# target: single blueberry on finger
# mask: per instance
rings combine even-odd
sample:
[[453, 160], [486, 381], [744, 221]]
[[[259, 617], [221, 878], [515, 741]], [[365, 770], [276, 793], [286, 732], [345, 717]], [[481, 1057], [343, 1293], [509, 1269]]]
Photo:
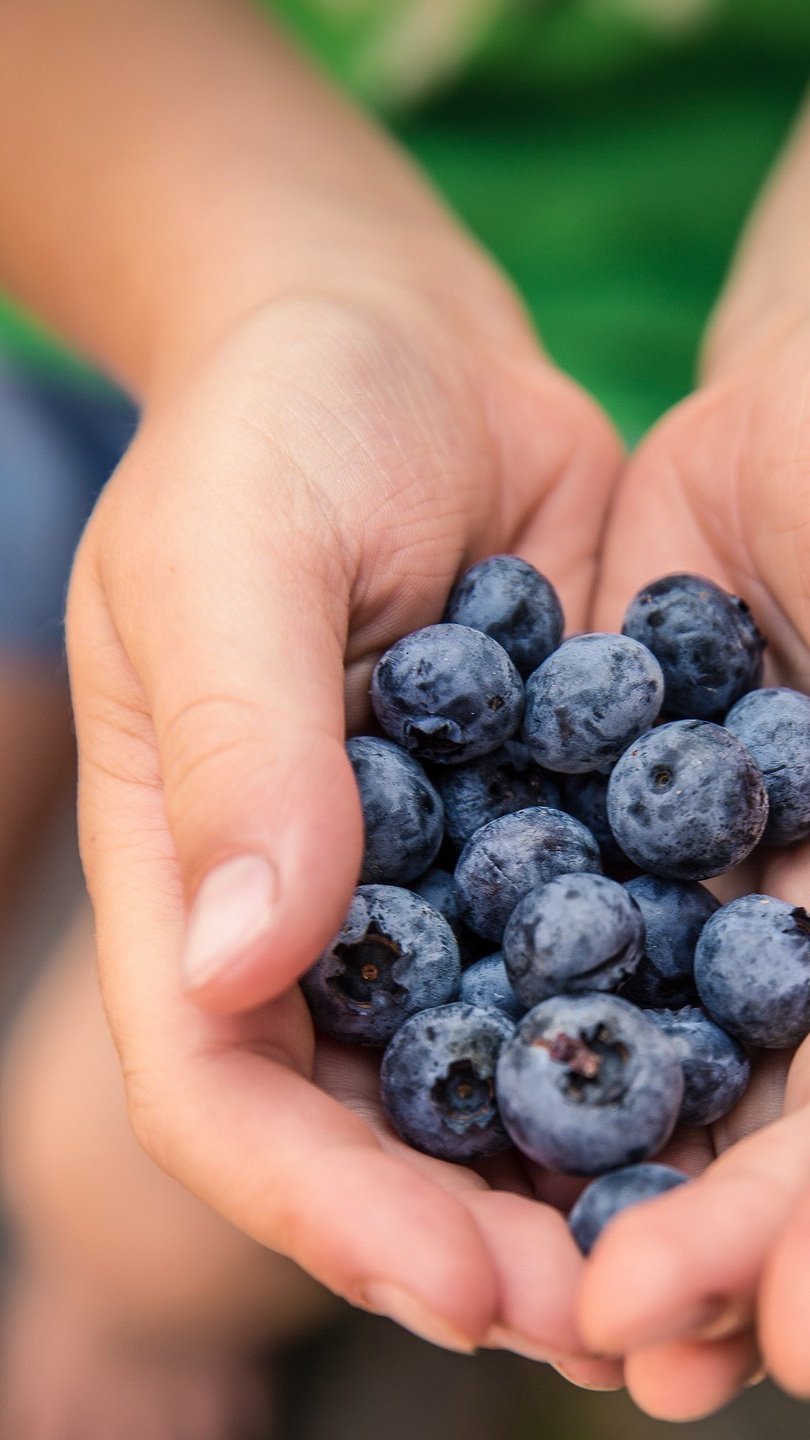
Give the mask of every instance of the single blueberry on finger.
[[653, 724], [659, 714], [664, 692], [663, 674], [655, 656], [643, 645], [630, 638], [613, 634], [594, 633], [576, 636], [564, 642], [527, 680], [523, 735], [534, 761], [552, 771], [575, 773], [609, 769], [629, 743]]
[[494, 555], [483, 560], [469, 568], [451, 591], [444, 617], [444, 621], [469, 626], [489, 634], [507, 651], [522, 676], [528, 676], [562, 641], [564, 620], [562, 607], [553, 586], [533, 565], [513, 555]]
[[644, 921], [639, 907], [623, 885], [595, 873], [564, 874], [531, 889], [518, 903], [508, 920], [502, 941], [506, 971], [518, 997], [527, 1008], [554, 995], [614, 990], [633, 973], [642, 956], [644, 943]]
[[670, 1166], [648, 1162], [624, 1167], [601, 1176], [589, 1184], [580, 1196], [569, 1215], [569, 1227], [580, 1250], [587, 1257], [599, 1236], [611, 1220], [625, 1209], [664, 1193], [687, 1182], [688, 1178], [684, 1173]]
[[442, 802], [419, 762], [392, 741], [369, 736], [360, 736], [347, 740], [346, 748], [359, 790], [364, 824], [364, 851], [360, 882], [404, 885], [424, 872], [432, 863], [442, 843], [444, 819]]
[[769, 800], [768, 822], [762, 838], [766, 845], [788, 846], [806, 838], [810, 833], [810, 696], [782, 686], [752, 691], [741, 698], [727, 715], [725, 725], [748, 749], [762, 772]]
[[379, 1078], [383, 1105], [397, 1133], [417, 1149], [446, 1160], [464, 1161], [489, 1155], [510, 1148], [511, 1142], [499, 1118], [495, 1094], [494, 1075], [498, 1053], [514, 1027], [500, 1011], [459, 1002], [421, 1011], [406, 1021], [392, 1038], [384, 1054]]
[[698, 941], [695, 959], [695, 979], [702, 1005], [719, 1025], [745, 1043], [764, 1048], [787, 1048], [798, 1044], [810, 1031], [810, 917], [805, 909], [766, 895], [749, 894], [721, 907], [705, 924]]
[[688, 1006], [675, 1010], [651, 1010], [646, 1012], [674, 1042], [684, 1073], [684, 1094], [679, 1120], [682, 1125], [709, 1126], [729, 1112], [745, 1093], [750, 1076], [750, 1063], [743, 1047], [697, 1006]]
[[548, 807], [533, 807], [494, 820], [483, 826], [470, 838], [459, 857], [455, 877], [462, 901], [464, 919], [475, 932], [499, 944], [507, 921], [520, 898], [534, 885], [552, 879], [555, 875], [583, 871], [601, 872], [601, 861], [596, 841], [578, 821], [558, 810]]
[[719, 721], [739, 697], [759, 684], [764, 641], [746, 603], [706, 578], [689, 574], [673, 574], [648, 584], [634, 597], [625, 616], [622, 632], [647, 646], [659, 660], [665, 681], [664, 712], [669, 716]]
[[394, 644], [378, 661], [372, 676], [371, 699], [377, 719], [389, 737], [421, 759], [441, 764], [457, 764], [494, 751], [518, 729], [523, 712], [523, 686], [518, 672], [504, 649], [490, 636], [466, 626], [438, 623], [413, 632]]
[[384, 1045], [408, 1016], [427, 1007], [446, 1003], [457, 995], [460, 973], [458, 946], [447, 922], [433, 906], [411, 891], [388, 885], [368, 885], [357, 888], [341, 931], [301, 980], [301, 986], [317, 1025], [329, 1035], [355, 1044]]
[[648, 872], [670, 879], [699, 880], [722, 874], [745, 858], [760, 840], [767, 821], [768, 801], [764, 781], [755, 761], [742, 744], [724, 727], [696, 719], [665, 723], [635, 741], [621, 757], [611, 774], [608, 789], [608, 817], [620, 846], [635, 863]]
[[501, 1117], [514, 1142], [528, 1158], [553, 1171], [574, 1174], [595, 1174], [644, 1160], [657, 1153], [672, 1133], [682, 1101], [684, 1078], [673, 1043], [641, 1011], [615, 995], [593, 994], [554, 997], [534, 1007], [519, 1023], [512, 1038], [504, 1045], [497, 1067], [496, 1085]]

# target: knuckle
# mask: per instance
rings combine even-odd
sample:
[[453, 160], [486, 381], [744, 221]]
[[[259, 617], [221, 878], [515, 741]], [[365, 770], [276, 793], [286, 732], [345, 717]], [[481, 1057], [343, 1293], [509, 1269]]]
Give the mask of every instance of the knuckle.
[[212, 693], [193, 697], [177, 707], [160, 728], [159, 742], [162, 768], [166, 779], [172, 807], [180, 808], [194, 801], [202, 783], [208, 791], [218, 779], [230, 783], [249, 767], [267, 734], [267, 714], [261, 702], [246, 697]]

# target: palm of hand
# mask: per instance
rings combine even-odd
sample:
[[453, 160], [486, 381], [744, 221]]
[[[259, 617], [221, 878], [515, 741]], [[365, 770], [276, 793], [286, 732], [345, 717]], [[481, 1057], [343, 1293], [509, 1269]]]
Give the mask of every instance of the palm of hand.
[[[735, 1113], [706, 1133], [689, 1133], [671, 1156], [698, 1173], [717, 1155], [701, 1184], [664, 1198], [646, 1214], [620, 1219], [595, 1255], [585, 1281], [580, 1312], [585, 1336], [596, 1348], [627, 1353], [626, 1376], [632, 1392], [645, 1409], [669, 1419], [693, 1418], [728, 1400], [757, 1364], [753, 1327], [757, 1320], [764, 1362], [778, 1380], [802, 1394], [810, 1391], [810, 1371], [801, 1339], [810, 1318], [810, 1292], [801, 1278], [806, 1270], [808, 1198], [801, 1195], [810, 1182], [810, 1140], [806, 1109], [810, 1102], [810, 1045], [807, 1040], [792, 1059], [782, 1051], [764, 1056], [748, 1094]], [[617, 628], [630, 595], [652, 577], [681, 570], [705, 574], [747, 599], [768, 641], [766, 682], [810, 689], [810, 555], [805, 538], [810, 501], [806, 409], [810, 333], [802, 329], [788, 336], [774, 352], [704, 388], [665, 418], [629, 464], [615, 499], [603, 555], [594, 619], [598, 628]], [[807, 844], [744, 867], [741, 890], [761, 890], [803, 904], [807, 897]]]

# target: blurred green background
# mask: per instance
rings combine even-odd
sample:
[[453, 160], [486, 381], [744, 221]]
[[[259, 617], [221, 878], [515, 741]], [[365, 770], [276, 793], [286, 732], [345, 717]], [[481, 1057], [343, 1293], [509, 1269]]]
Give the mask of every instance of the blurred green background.
[[[444, 83], [430, 77], [430, 59], [421, 56], [422, 79], [396, 71], [396, 22], [417, 0], [256, 0], [281, 15], [310, 51], [345, 85], [376, 106], [468, 225], [509, 272], [531, 308], [546, 345], [561, 364], [597, 395], [632, 444], [663, 411], [691, 388], [700, 334], [726, 269], [742, 222], [787, 130], [806, 83], [810, 58], [810, 0], [595, 0], [490, 0], [481, 7], [475, 33], [456, 37], [456, 67], [445, 58]], [[0, 337], [28, 363], [64, 368], [61, 353], [0, 303]]]

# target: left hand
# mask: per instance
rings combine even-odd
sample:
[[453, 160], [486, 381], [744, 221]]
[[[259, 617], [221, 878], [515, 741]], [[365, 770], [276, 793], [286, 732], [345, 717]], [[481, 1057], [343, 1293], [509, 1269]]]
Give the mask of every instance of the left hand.
[[[810, 1038], [794, 1054], [764, 1051], [745, 1100], [709, 1133], [693, 1132], [698, 1164], [708, 1166], [697, 1182], [619, 1219], [597, 1247], [582, 1284], [580, 1319], [584, 1339], [598, 1352], [625, 1355], [627, 1387], [644, 1410], [666, 1420], [690, 1420], [724, 1405], [763, 1366], [788, 1391], [810, 1397], [810, 1165]], [[714, 367], [703, 387], [663, 418], [631, 461], [616, 495], [604, 552], [593, 628], [620, 629], [627, 602], [643, 583], [668, 573], [687, 570], [708, 576], [747, 600], [768, 642], [765, 681], [810, 691], [810, 314], [773, 328], [764, 341]], [[743, 890], [771, 893], [801, 905], [810, 900], [810, 842], [786, 851], [764, 852], [746, 868]]]

